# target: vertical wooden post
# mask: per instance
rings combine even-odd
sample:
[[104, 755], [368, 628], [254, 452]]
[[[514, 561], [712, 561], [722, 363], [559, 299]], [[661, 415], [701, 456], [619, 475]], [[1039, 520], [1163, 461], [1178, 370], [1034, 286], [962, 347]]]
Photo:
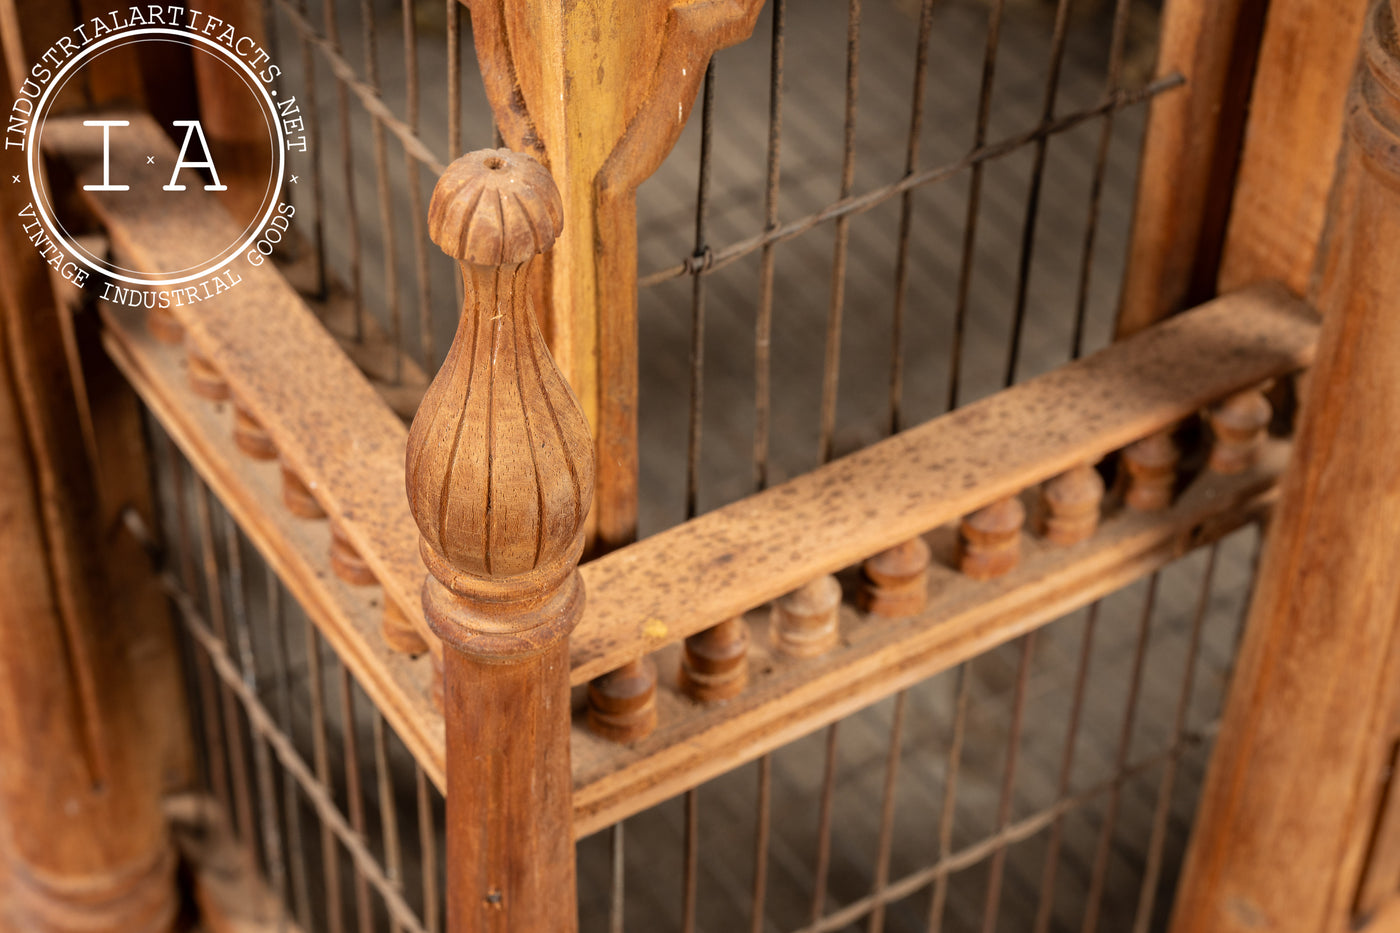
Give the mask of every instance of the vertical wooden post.
[[[150, 719], [149, 687], [168, 701], [170, 681], [161, 667], [162, 644], [153, 614], [163, 603], [149, 588], [149, 578], [114, 560], [119, 556], [140, 558], [128, 542], [113, 542], [113, 495], [123, 489], [134, 457], [104, 419], [95, 438], [102, 452], [119, 460], [107, 470], [105, 497], [82, 440], [81, 411], [47, 267], [16, 223], [0, 222], [0, 861], [0, 929], [33, 933], [166, 933], [175, 921], [174, 857], [159, 804], [165, 770], [181, 752], [166, 726], [174, 718], [167, 705], [160, 723]], [[0, 188], [0, 214], [11, 220], [23, 205], [17, 185]], [[11, 33], [0, 45], [0, 88], [13, 76]], [[91, 413], [108, 415], [120, 396], [112, 392]]]
[[1330, 223], [1340, 262], [1327, 263], [1338, 280], [1324, 290], [1323, 327], [1289, 467], [1261, 565], [1235, 678], [1213, 756], [1175, 910], [1175, 931], [1337, 931], [1355, 928], [1351, 914], [1375, 803], [1393, 736], [1388, 730], [1400, 682], [1400, 488], [1400, 316], [1394, 302], [1400, 286], [1400, 55], [1395, 32], [1396, 0], [1381, 0], [1372, 11], [1349, 115], [1344, 170], [1357, 194]]
[[1261, 0], [1170, 0], [1164, 5], [1156, 71], [1159, 78], [1179, 72], [1187, 83], [1152, 99], [1148, 126], [1139, 169], [1131, 243], [1116, 327], [1118, 338], [1128, 336], [1169, 315], [1212, 297], [1247, 102], [1247, 95], [1266, 3]]
[[444, 643], [447, 791], [448, 929], [453, 933], [488, 930], [566, 933], [577, 929], [571, 799], [568, 636], [582, 612], [584, 592], [577, 568], [594, 481], [592, 447], [584, 414], [546, 348], [534, 314], [530, 283], [536, 255], [550, 249], [562, 226], [562, 203], [548, 172], [529, 156], [499, 150], [471, 153], [452, 163], [436, 185], [429, 210], [430, 235], [461, 267], [465, 298], [456, 337], [411, 426], [407, 448], [407, 490], [429, 572], [423, 596], [427, 620]]

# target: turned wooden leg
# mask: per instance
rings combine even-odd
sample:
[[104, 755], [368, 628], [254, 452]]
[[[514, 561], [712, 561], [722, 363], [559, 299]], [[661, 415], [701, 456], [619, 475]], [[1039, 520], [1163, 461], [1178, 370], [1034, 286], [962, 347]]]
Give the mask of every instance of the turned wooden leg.
[[[0, 565], [0, 860], [0, 929], [36, 933], [168, 933], [176, 916], [173, 856], [160, 806], [164, 762], [150, 733], [142, 691], [150, 686], [134, 674], [131, 615], [145, 601], [121, 598], [125, 568], [109, 567], [100, 532], [97, 486], [78, 433], [77, 407], [45, 265], [14, 224], [0, 224]], [[16, 208], [8, 191], [0, 199], [7, 215]]]

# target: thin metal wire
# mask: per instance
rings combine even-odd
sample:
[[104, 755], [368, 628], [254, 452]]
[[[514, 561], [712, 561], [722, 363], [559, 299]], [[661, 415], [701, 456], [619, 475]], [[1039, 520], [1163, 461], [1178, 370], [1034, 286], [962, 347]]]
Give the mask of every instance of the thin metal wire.
[[[704, 365], [704, 335], [706, 279], [697, 272], [692, 279], [690, 368], [689, 429], [687, 449], [686, 496], [686, 520], [698, 515], [698, 490], [703, 431]], [[707, 255], [706, 235], [707, 231], [713, 126], [713, 107], [715, 63], [711, 58], [704, 80], [700, 157], [695, 220], [695, 256], [698, 260]], [[703, 266], [703, 261], [697, 261], [696, 268]]]
[[[1065, 115], [1017, 134], [975, 148], [955, 161], [927, 169], [864, 193], [837, 200], [816, 212], [781, 225], [773, 230], [738, 241], [711, 253], [712, 257], [700, 274], [711, 274], [756, 251], [766, 244], [783, 242], [806, 233], [825, 222], [866, 212], [911, 189], [945, 180], [977, 165], [1003, 157], [1043, 136], [1053, 136], [1073, 129], [1111, 110], [1121, 110], [1143, 102], [1158, 94], [1184, 85], [1185, 79], [1178, 73], [1172, 73], [1139, 88], [1121, 90], [1091, 107]], [[639, 287], [647, 287], [694, 273], [694, 262], [684, 261], [647, 275], [639, 280]]]
[[[374, 154], [383, 259], [385, 298], [389, 311], [393, 366], [390, 378], [392, 384], [401, 384], [403, 376], [403, 333], [402, 306], [398, 283], [397, 253], [395, 228], [384, 124], [370, 113], [373, 155]], [[372, 0], [361, 0], [361, 15], [365, 62], [368, 81], [377, 91], [380, 86], [375, 18]], [[423, 225], [415, 222], [414, 227]]]
[[[270, 565], [265, 564], [269, 623], [273, 633], [272, 645], [274, 670], [278, 671], [277, 684], [278, 705], [283, 727], [289, 736], [293, 735], [293, 711], [290, 682], [291, 670], [290, 657], [280, 583]], [[283, 780], [284, 808], [287, 814], [292, 889], [296, 903], [297, 919], [304, 932], [313, 929], [310, 908], [310, 891], [301, 820], [301, 810], [296, 781]]]
[[[956, 810], [956, 795], [966, 729], [971, 684], [968, 663], [964, 662], [957, 668], [955, 692], [956, 698], [953, 724], [947, 756], [947, 767], [942, 804], [939, 821], [938, 852], [937, 864], [947, 863], [952, 857], [952, 839]], [[928, 927], [929, 933], [939, 933], [942, 928], [948, 890], [948, 872], [936, 875], [930, 905]]]
[[772, 763], [770, 755], [764, 755], [758, 761], [758, 780], [753, 889], [750, 933], [762, 933], [765, 925], [765, 913], [768, 882], [768, 868], [771, 827]]
[[[996, 833], [1002, 832], [1010, 822], [1023, 725], [1026, 698], [1037, 630], [1033, 630], [1021, 637], [1016, 683], [1014, 690], [1010, 723], [996, 821]], [[1001, 846], [991, 856], [987, 894], [984, 910], [983, 933], [995, 933], [998, 919], [1007, 848]]]
[[[419, 159], [406, 150], [405, 154], [410, 216], [413, 220], [413, 247], [417, 284], [419, 338], [422, 367], [426, 373], [434, 372], [436, 363], [431, 305], [431, 288], [426, 231], [427, 227], [422, 194]], [[417, 32], [414, 21], [414, 3], [410, 0], [401, 0], [404, 38], [404, 52], [407, 87], [406, 92], [405, 120], [410, 131], [416, 136], [419, 132], [420, 112], [420, 81], [417, 44]]]
[[[353, 72], [344, 61], [339, 36], [335, 0], [326, 0], [322, 4], [325, 34], [324, 41], [328, 47], [328, 59], [337, 78], [337, 110], [339, 133], [339, 148], [341, 153], [346, 217], [346, 231], [350, 247], [349, 269], [350, 287], [354, 310], [354, 340], [363, 341], [365, 334], [365, 308], [361, 267], [360, 231], [355, 192], [355, 181], [349, 106], [349, 96]], [[344, 65], [350, 76], [342, 74], [334, 67], [337, 59]], [[369, 95], [378, 99], [375, 88], [368, 88]]]
[[[1026, 203], [1018, 265], [1012, 328], [1005, 371], [1004, 384], [1010, 387], [1016, 379], [1024, 327], [1041, 194], [1048, 148], [1048, 137], [1042, 136], [1035, 141], [1032, 173]], [[1064, 55], [1071, 0], [1058, 0], [1051, 44], [1051, 55], [1041, 112], [1041, 124], [1047, 123], [1053, 119]]]
[[[1068, 793], [1082, 716], [1084, 699], [1097, 624], [1100, 602], [1093, 602], [1087, 610], [1078, 661], [1068, 722], [1056, 787], [1056, 799], [1063, 799]], [[1048, 933], [1053, 914], [1055, 885], [1063, 834], [1063, 821], [1057, 818], [1050, 827], [1043, 867], [1037, 912], [1033, 929], [1034, 933]]]
[[[971, 163], [968, 199], [964, 223], [960, 265], [950, 350], [947, 401], [947, 409], [951, 411], [957, 407], [961, 381], [962, 355], [968, 310], [983, 178], [983, 163], [979, 161]], [[987, 133], [1005, 0], [995, 0], [989, 15], [972, 150], [976, 152], [984, 147]]]
[[611, 885], [609, 907], [609, 933], [624, 933], [625, 895], [625, 841], [624, 822], [620, 821], [612, 827], [610, 835]]
[[[767, 488], [769, 480], [769, 458], [771, 403], [771, 344], [775, 255], [775, 243], [764, 243], [760, 250], [759, 291], [755, 328], [755, 415], [754, 438], [754, 486], [757, 492]], [[778, 225], [778, 201], [781, 167], [783, 78], [785, 42], [786, 0], [773, 0], [766, 176], [764, 200], [764, 233], [772, 232]]]
[[[194, 664], [200, 697], [201, 716], [208, 749], [207, 772], [214, 795], [224, 813], [233, 813], [225, 741], [220, 717], [219, 688], [216, 684], [216, 678], [204, 654], [194, 651]], [[184, 461], [173, 442], [166, 437], [167, 465], [171, 475], [171, 492], [174, 502], [177, 544], [182, 582], [187, 592], [196, 593], [197, 582], [193, 547], [190, 540], [187, 495], [189, 483], [184, 474]]]
[[[839, 383], [841, 341], [848, 251], [850, 214], [843, 214], [835, 219], [831, 286], [826, 331], [820, 415], [818, 461], [824, 464], [832, 459]], [[861, 14], [861, 0], [848, 0], [845, 105], [843, 132], [843, 152], [839, 194], [841, 200], [849, 199], [854, 185], [855, 167], [855, 136], [859, 82], [859, 49]]]
[[1165, 749], [1127, 766], [1119, 773], [1053, 805], [1010, 824], [1002, 833], [986, 837], [922, 869], [901, 877], [878, 892], [868, 895], [793, 933], [831, 933], [842, 930], [874, 909], [877, 903], [887, 904], [901, 900], [930, 885], [944, 878], [984, 861], [997, 850], [1017, 844], [1042, 832], [1056, 819], [1061, 819], [1070, 812], [1081, 809], [1100, 796], [1118, 789], [1125, 783], [1202, 744], [1207, 739], [1204, 733], [1187, 733], [1179, 746]]
[[424, 912], [424, 926], [426, 933], [440, 933], [436, 831], [437, 823], [433, 816], [432, 794], [426, 774], [415, 761], [415, 780], [419, 826], [420, 850], [420, 870], [422, 877]]
[[[307, 128], [308, 144], [312, 152], [311, 195], [313, 208], [312, 237], [316, 278], [314, 294], [319, 298], [326, 297], [328, 284], [324, 228], [324, 189], [320, 127], [320, 120], [312, 120]], [[312, 44], [304, 29], [297, 26], [299, 48], [302, 65], [303, 94], [306, 100], [306, 112], [318, 115], [316, 71], [314, 58], [311, 53]], [[296, 11], [301, 22], [308, 23], [307, 0], [298, 0]], [[285, 0], [280, 4], [286, 6]]]
[[[1123, 774], [1126, 769], [1140, 691], [1144, 663], [1158, 587], [1159, 574], [1154, 572], [1149, 579], [1137, 637], [1129, 687], [1115, 757], [1114, 774]], [[1120, 801], [1122, 781], [1117, 781], [1110, 790], [1095, 852], [1081, 933], [1095, 933], [1098, 924], [1113, 835], [1115, 829]]]
[[[238, 716], [237, 702], [227, 684], [221, 686], [221, 704], [232, 776], [235, 823], [242, 844], [252, 853], [255, 842], [253, 809], [248, 781], [248, 769]], [[200, 547], [210, 618], [215, 634], [226, 646], [229, 642], [220, 570], [214, 544], [209, 490], [203, 482], [196, 479], [196, 512], [199, 528]]]
[[[352, 65], [344, 58], [338, 43], [317, 30], [304, 15], [287, 0], [274, 0], [281, 6], [289, 21], [296, 27], [303, 38], [317, 48], [336, 79], [340, 94], [352, 93], [365, 111], [378, 120], [403, 146], [404, 150], [439, 175], [445, 170], [446, 163], [431, 151], [418, 135], [383, 102], [377, 88], [361, 80]], [[454, 7], [449, 4], [449, 50], [453, 39], [452, 31]], [[449, 0], [459, 5], [461, 0]], [[460, 54], [457, 60], [460, 74]]]
[[[316, 776], [301, 757], [292, 741], [279, 729], [275, 720], [256, 693], [247, 687], [237, 666], [229, 655], [225, 644], [201, 617], [197, 609], [174, 577], [164, 574], [161, 581], [177, 607], [184, 628], [205, 652], [222, 681], [236, 696], [248, 719], [251, 729], [265, 740], [289, 776], [300, 784], [302, 791], [315, 810], [325, 832], [343, 845], [359, 876], [365, 878], [381, 896], [391, 917], [411, 933], [428, 933], [385, 875], [358, 832], [347, 823], [331, 795], [328, 785]], [[340, 916], [328, 889], [327, 902], [334, 918]], [[326, 848], [323, 861], [332, 861], [333, 851]], [[338, 920], [328, 924], [331, 930], [341, 930]]]
[[[344, 769], [350, 824], [358, 839], [365, 840], [365, 815], [359, 767], [358, 732], [350, 675], [343, 663], [337, 666], [337, 683], [342, 725], [342, 744], [344, 756]], [[358, 923], [361, 933], [373, 933], [373, 918], [369, 894], [368, 879], [357, 867], [354, 878], [354, 884]]]
[[[896, 258], [892, 323], [888, 432], [897, 433], [903, 428], [902, 405], [904, 370], [904, 327], [908, 287], [909, 255], [915, 191], [909, 188], [901, 196], [901, 209]], [[916, 49], [914, 84], [911, 96], [910, 123], [906, 147], [905, 176], [913, 174], [918, 168], [926, 89], [934, 0], [922, 0]]]
[[[320, 787], [330, 787], [329, 753], [324, 695], [324, 683], [319, 638], [315, 626], [305, 625], [308, 665], [308, 683], [312, 704], [313, 759], [315, 780]], [[343, 931], [343, 914], [338, 852], [335, 835], [330, 825], [321, 821], [321, 857], [329, 930]]]
[[813, 895], [810, 916], [813, 927], [823, 920], [825, 901], [830, 868], [832, 823], [838, 747], [837, 743], [839, 721], [833, 723], [827, 728], [822, 789], [820, 800], [817, 833], [818, 843], [814, 873]]
[[[895, 701], [886, 760], [873, 887], [874, 892], [880, 891], [888, 884], [893, 838], [898, 771], [901, 758], [902, 737], [908, 697], [907, 690], [898, 693]], [[883, 901], [876, 904], [870, 915], [868, 933], [883, 933], [885, 914]]]
[[[1166, 762], [1158, 792], [1151, 833], [1147, 849], [1147, 858], [1140, 889], [1138, 907], [1132, 933], [1148, 933], [1162, 867], [1166, 835], [1178, 762], [1175, 757]], [[1208, 614], [1220, 544], [1216, 542], [1210, 546], [1191, 626], [1181, 687], [1173, 719], [1171, 744], [1178, 744], [1184, 732], [1192, 694], [1204, 620]]]
[[685, 821], [684, 840], [682, 910], [681, 933], [696, 933], [696, 914], [698, 891], [699, 836], [698, 791], [693, 789], [685, 793], [684, 800]]
[[[254, 759], [259, 798], [257, 802], [261, 820], [265, 870], [272, 880], [273, 890], [280, 908], [278, 925], [284, 925], [287, 917], [287, 874], [283, 856], [282, 836], [277, 811], [275, 780], [268, 745], [254, 728], [250, 737]], [[224, 527], [232, 627], [244, 683], [249, 693], [257, 697], [259, 691], [258, 676], [245, 595], [245, 580], [238, 527], [231, 519], [221, 513]]]
[[[1102, 117], [1091, 183], [1087, 218], [1078, 274], [1073, 336], [1071, 346], [1071, 359], [1077, 359], [1082, 355], [1090, 286], [1100, 211], [1100, 204], [1114, 127], [1114, 112], [1110, 111]], [[1105, 89], [1106, 94], [1116, 93], [1120, 85], [1131, 0], [1116, 0]]]
[[[462, 70], [461, 9], [459, 0], [445, 0], [446, 8], [447, 89], [448, 127], [448, 161], [455, 160], [461, 153], [461, 76]], [[436, 174], [441, 174], [444, 169], [434, 168]]]
[[[383, 717], [377, 708], [372, 710], [373, 735], [375, 768], [383, 842], [385, 875], [397, 890], [402, 892], [402, 852], [399, 834], [398, 815], [387, 751], [386, 725]], [[401, 933], [403, 927], [394, 921], [391, 926], [393, 933]]]

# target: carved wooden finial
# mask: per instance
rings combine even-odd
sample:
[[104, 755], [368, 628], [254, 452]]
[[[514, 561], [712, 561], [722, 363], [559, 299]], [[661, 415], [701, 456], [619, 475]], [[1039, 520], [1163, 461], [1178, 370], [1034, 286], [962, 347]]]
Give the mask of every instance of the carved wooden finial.
[[959, 569], [965, 575], [978, 580], [985, 580], [1000, 576], [1014, 569], [1019, 562], [1021, 530], [1025, 520], [1025, 509], [1019, 497], [1011, 496], [983, 508], [965, 517], [959, 526]]
[[186, 346], [187, 374], [189, 385], [196, 394], [211, 401], [224, 401], [230, 397], [229, 387], [213, 363], [197, 351], [191, 346]]
[[748, 651], [750, 639], [747, 623], [742, 614], [685, 639], [680, 674], [680, 688], [689, 696], [701, 702], [712, 702], [731, 698], [742, 692], [748, 681]]
[[439, 179], [430, 202], [428, 217], [430, 237], [445, 253], [460, 262], [483, 266], [511, 266], [526, 263], [536, 255], [549, 250], [562, 229], [562, 202], [549, 172], [531, 157], [502, 149], [472, 152], [453, 162]]
[[1085, 463], [1073, 468], [1047, 481], [1042, 488], [1042, 530], [1045, 538], [1055, 544], [1066, 546], [1078, 543], [1091, 537], [1099, 522], [1101, 504], [1105, 490], [1102, 478], [1092, 464]]
[[859, 594], [861, 606], [871, 614], [893, 618], [913, 615], [923, 609], [927, 601], [927, 574], [931, 559], [930, 549], [922, 537], [915, 537], [869, 558], [863, 562], [862, 568], [864, 579]]
[[1122, 455], [1123, 464], [1127, 474], [1127, 485], [1124, 500], [1129, 507], [1139, 511], [1155, 511], [1165, 509], [1171, 504], [1176, 482], [1176, 468], [1180, 458], [1180, 452], [1170, 429], [1149, 436], [1125, 448]]
[[428, 213], [432, 240], [459, 262], [466, 295], [457, 334], [439, 374], [426, 393], [409, 433], [406, 484], [431, 574], [442, 586], [431, 601], [430, 622], [442, 622], [451, 594], [497, 600], [498, 582], [529, 576], [528, 582], [510, 584], [544, 594], [569, 579], [582, 545], [581, 528], [591, 500], [593, 460], [587, 424], [573, 394], [551, 360], [535, 319], [527, 277], [532, 258], [552, 245], [561, 224], [562, 206], [549, 173], [530, 157], [499, 149], [468, 154], [450, 165], [436, 186]]
[[819, 656], [834, 648], [839, 641], [839, 611], [842, 595], [841, 586], [834, 576], [826, 573], [775, 601], [772, 606], [770, 629], [774, 648], [782, 654], [796, 658], [807, 658]]
[[471, 153], [451, 163], [435, 187], [428, 215], [430, 236], [460, 266], [464, 298], [455, 338], [413, 421], [406, 448], [406, 489], [428, 571], [423, 594], [425, 620], [442, 641], [443, 705], [447, 734], [448, 822], [457, 830], [447, 838], [447, 929], [573, 929], [567, 918], [574, 909], [568, 636], [583, 611], [584, 591], [577, 569], [594, 482], [593, 448], [585, 416], [547, 349], [533, 308], [531, 274], [536, 255], [552, 246], [563, 221], [561, 200], [549, 173], [528, 156], [500, 150]]
[[269, 460], [276, 459], [278, 455], [276, 446], [260, 423], [253, 414], [235, 401], [234, 408], [234, 416], [233, 437], [236, 445], [245, 455], [258, 460]]
[[1261, 388], [1256, 387], [1238, 393], [1228, 398], [1210, 411], [1207, 416], [1214, 435], [1208, 466], [1215, 473], [1230, 475], [1243, 472], [1251, 467], [1257, 458], [1273, 413], [1272, 407]]

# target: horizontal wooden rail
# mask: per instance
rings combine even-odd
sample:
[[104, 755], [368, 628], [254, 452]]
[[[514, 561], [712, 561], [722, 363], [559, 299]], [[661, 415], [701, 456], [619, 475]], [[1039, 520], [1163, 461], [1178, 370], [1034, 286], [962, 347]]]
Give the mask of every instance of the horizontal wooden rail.
[[1233, 392], [1305, 366], [1311, 359], [1317, 332], [1316, 314], [1279, 286], [1268, 283], [1232, 294], [1180, 315], [1084, 359], [974, 403], [777, 486], [593, 561], [582, 569], [590, 604], [573, 638], [573, 678], [577, 684], [785, 594], [821, 574], [833, 572], [1052, 477], [1073, 466], [1097, 459], [1170, 425]]
[[[1120, 511], [1105, 518], [1092, 539], [1064, 548], [1026, 534], [1019, 567], [994, 581], [976, 581], [953, 569], [954, 527], [945, 526], [927, 536], [935, 557], [929, 573], [927, 607], [916, 616], [895, 620], [867, 615], [844, 603], [841, 608], [842, 645], [823, 658], [788, 660], [770, 651], [768, 612], [748, 613], [750, 685], [742, 694], [722, 704], [699, 704], [685, 697], [664, 674], [657, 692], [660, 726], [634, 745], [620, 745], [594, 735], [578, 714], [573, 734], [575, 833], [580, 838], [717, 776], [905, 688], [1037, 628], [1153, 572], [1190, 551], [1265, 515], [1272, 501], [1274, 484], [1290, 452], [1285, 441], [1268, 442], [1255, 466], [1236, 476], [1203, 473], [1168, 510], [1153, 512]], [[656, 664], [661, 671], [678, 670], [681, 648], [674, 644], [656, 653]]]
[[108, 353], [205, 482], [290, 591], [437, 787], [445, 788], [443, 724], [431, 701], [431, 664], [425, 655], [415, 659], [390, 649], [380, 634], [383, 595], [377, 590], [344, 583], [330, 568], [330, 531], [327, 523], [302, 520], [282, 506], [280, 472], [276, 463], [251, 460], [237, 448], [230, 430], [232, 415], [228, 403], [212, 403], [195, 395], [187, 385], [183, 352], [155, 340], [143, 326], [140, 312], [103, 303], [104, 343]]
[[[253, 268], [240, 257], [233, 266], [243, 281], [219, 298], [169, 308], [185, 331], [186, 339], [228, 384], [235, 398], [257, 418], [283, 461], [298, 476], [369, 567], [391, 601], [435, 645], [423, 619], [420, 598], [424, 569], [418, 553], [418, 534], [403, 491], [405, 427], [271, 262]], [[237, 238], [232, 220], [211, 194], [198, 209], [174, 217], [160, 206], [159, 195], [133, 188], [130, 192], [79, 191], [108, 232], [114, 254], [137, 268], [176, 268], [198, 264]], [[131, 125], [110, 136], [111, 177], [134, 177], [152, 153], [163, 166], [173, 164], [178, 156], [170, 140], [148, 116], [130, 115]], [[48, 121], [44, 144], [69, 166], [79, 186], [100, 181], [103, 170], [103, 137], [75, 118]]]
[[[1190, 548], [1212, 540], [1262, 513], [1287, 447], [1274, 442], [1250, 472], [1229, 478], [1205, 474], [1183, 493], [1171, 509], [1153, 513], [1119, 512], [1107, 517], [1091, 540], [1070, 548], [1054, 547], [1028, 534], [1020, 566], [1000, 580], [974, 582], [950, 567], [951, 527], [930, 533], [936, 559], [930, 570], [930, 603], [920, 615], [899, 621], [869, 617], [848, 604], [841, 607], [843, 644], [826, 657], [803, 661], [781, 659], [768, 652], [767, 613], [750, 612], [753, 679], [744, 694], [722, 705], [702, 706], [682, 696], [666, 676], [658, 693], [661, 727], [632, 747], [594, 737], [580, 719], [573, 735], [575, 834], [584, 836], [935, 673], [1019, 635], [1167, 564]], [[278, 468], [243, 457], [230, 438], [228, 406], [198, 398], [187, 388], [181, 351], [154, 341], [131, 310], [103, 305], [106, 348], [170, 434], [306, 610], [435, 783], [443, 787], [444, 747], [441, 716], [428, 703], [429, 662], [387, 650], [378, 634], [377, 593], [338, 581], [327, 565], [329, 531], [323, 523], [300, 521], [280, 506]], [[679, 666], [679, 645], [671, 645], [657, 656], [663, 671]]]
[[[832, 572], [1161, 429], [1241, 388], [1307, 365], [1318, 330], [1314, 312], [1277, 285], [1264, 284], [1222, 297], [1058, 370], [967, 406], [778, 486], [607, 555], [582, 567], [589, 603], [572, 641], [572, 680], [577, 685], [781, 595], [823, 573]], [[424, 629], [419, 597], [423, 576], [417, 533], [403, 491], [404, 427], [276, 270], [267, 264], [243, 271], [243, 283], [221, 299], [178, 310], [189, 339], [220, 373], [363, 557], [401, 613]], [[229, 220], [216, 203], [188, 222], [168, 217], [134, 193], [86, 192], [119, 255], [198, 258], [229, 238]], [[55, 125], [45, 135], [81, 177], [101, 170], [101, 141], [84, 128]], [[154, 124], [134, 117], [130, 131], [112, 135], [112, 170], [172, 146]]]

